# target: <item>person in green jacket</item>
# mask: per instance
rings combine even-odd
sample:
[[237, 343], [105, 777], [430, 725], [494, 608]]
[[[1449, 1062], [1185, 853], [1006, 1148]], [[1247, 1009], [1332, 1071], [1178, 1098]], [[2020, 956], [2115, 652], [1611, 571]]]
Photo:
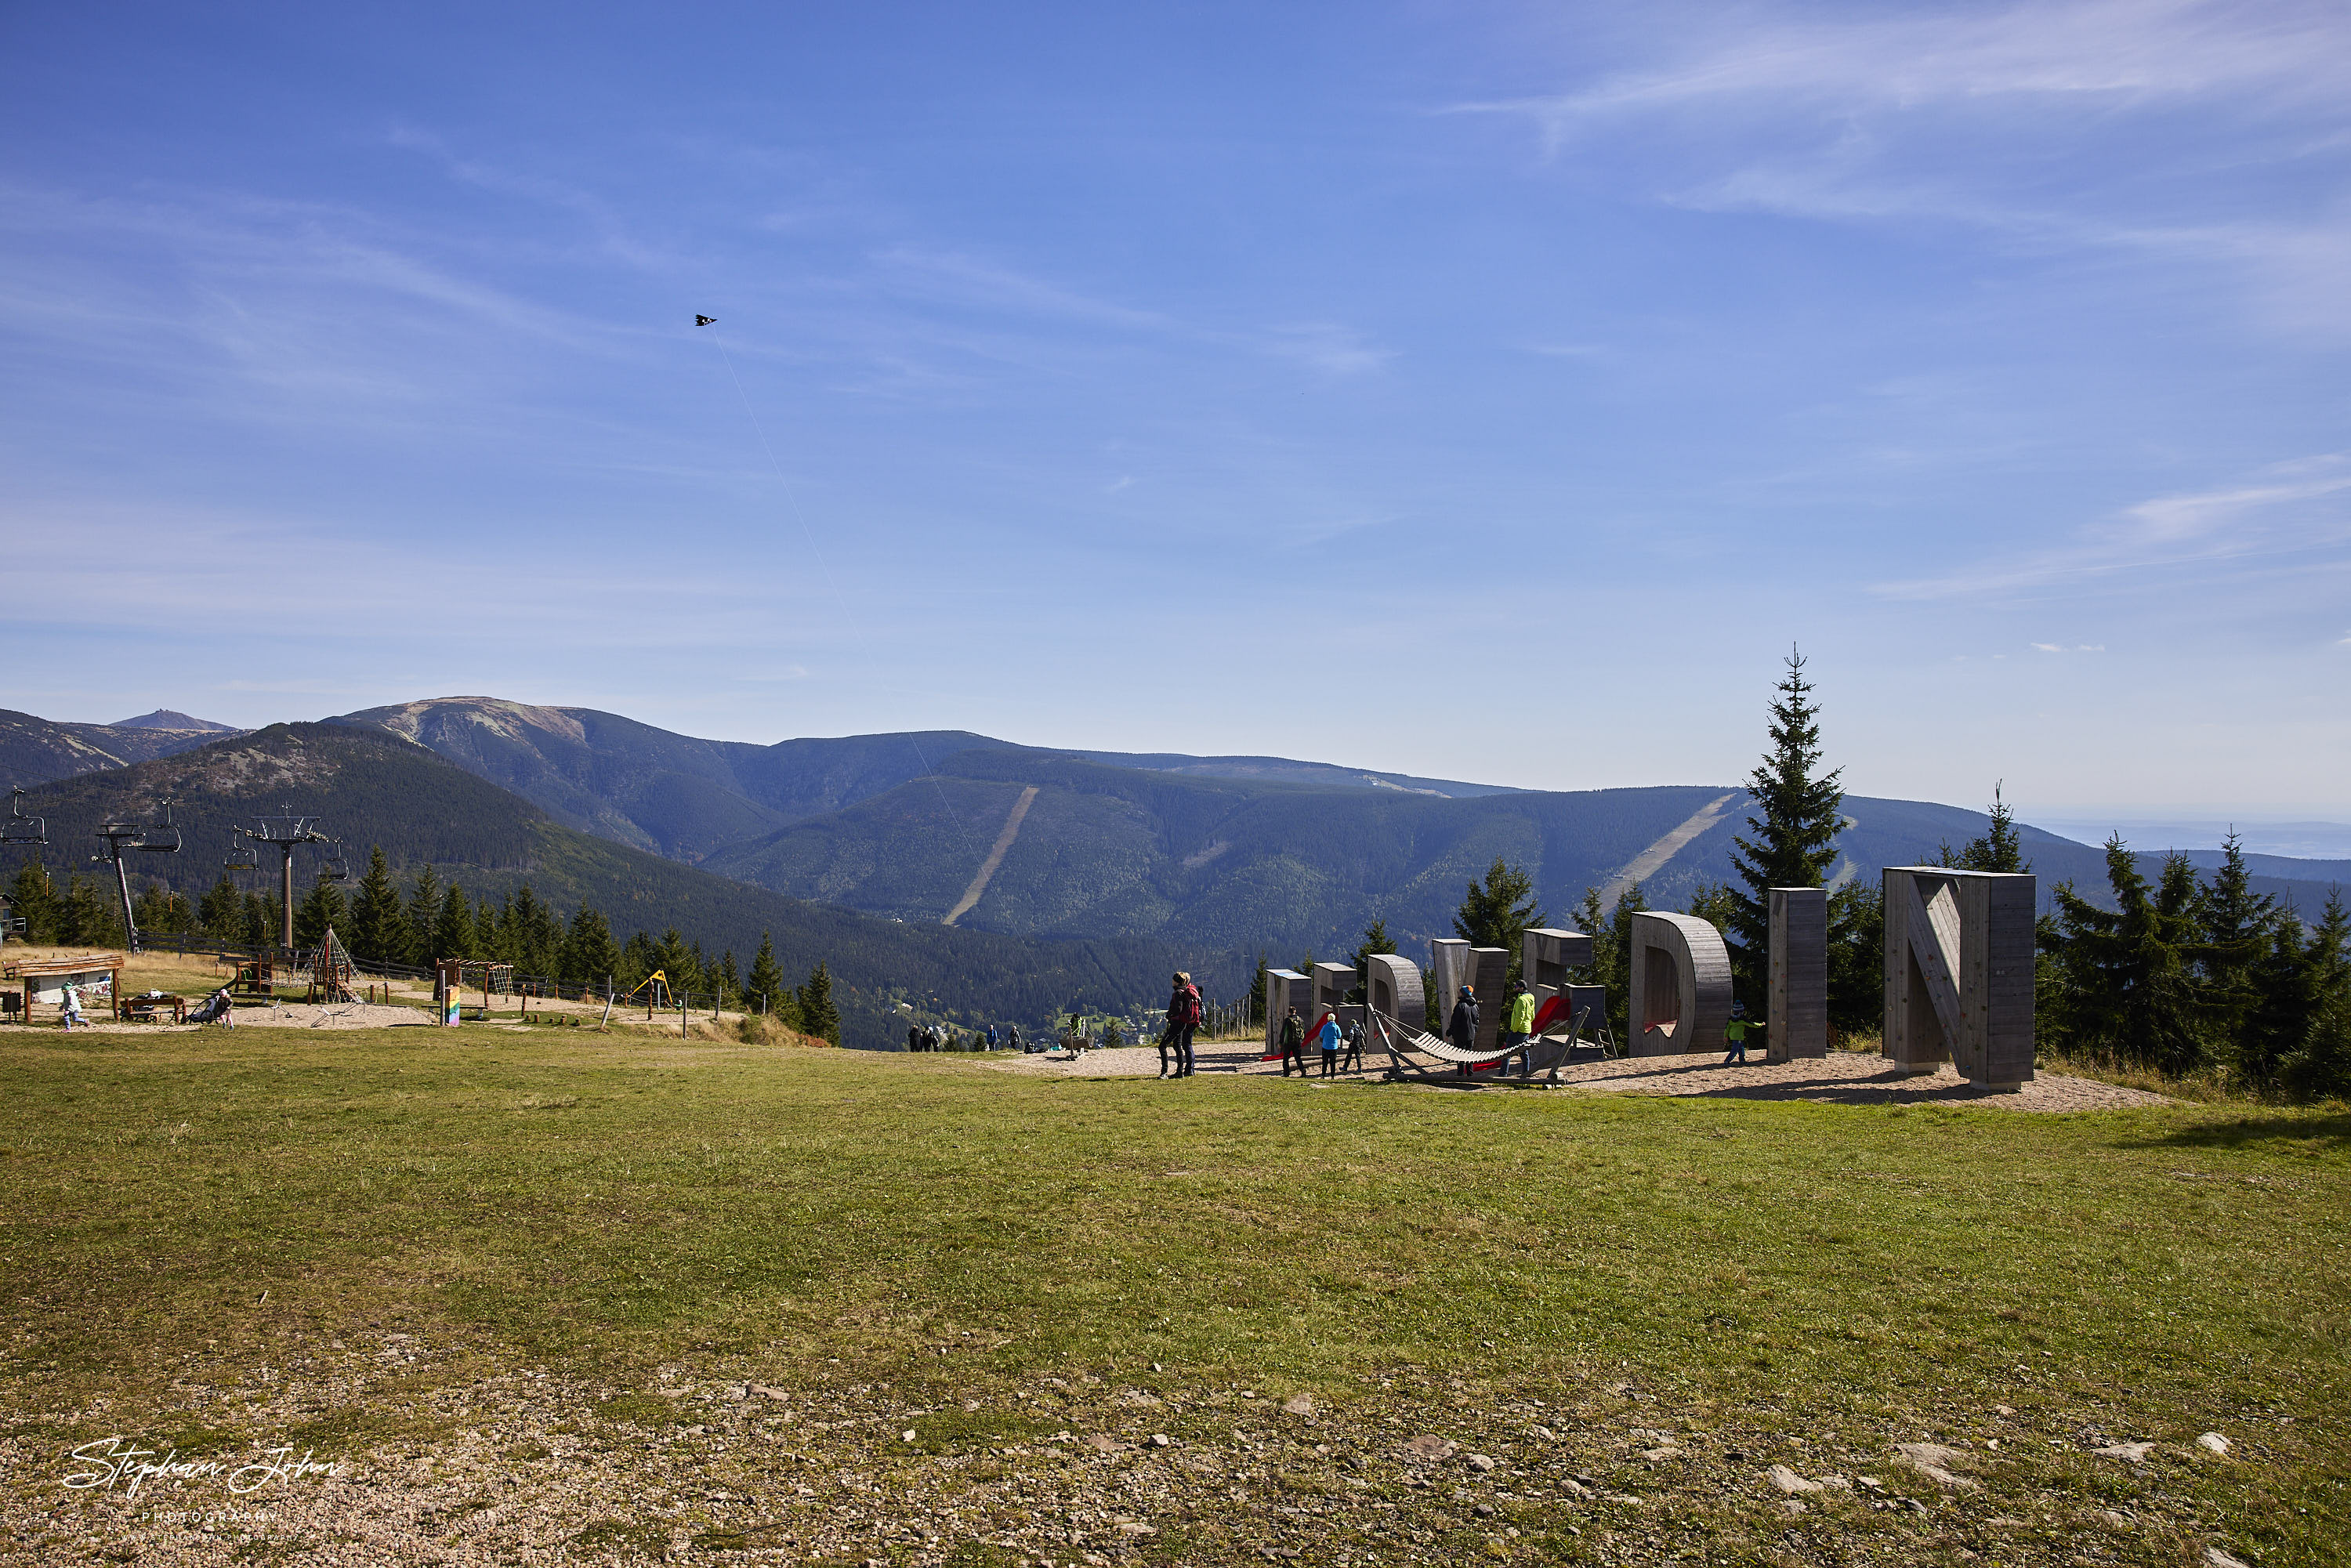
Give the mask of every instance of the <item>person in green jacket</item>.
[[[1513, 983], [1499, 1045], [1505, 1052], [1524, 1042], [1531, 1034], [1537, 1008], [1535, 999], [1521, 980]], [[1519, 1061], [1520, 1075], [1526, 1077], [1531, 1070], [1528, 1057], [1522, 1053]], [[1501, 1071], [1508, 1072], [1507, 1061]]]
[[1744, 1064], [1748, 1049], [1747, 1035], [1751, 1029], [1761, 1029], [1749, 1021], [1745, 1015], [1744, 1004], [1734, 1002], [1731, 1009], [1731, 1016], [1725, 1027], [1725, 1034], [1729, 1049], [1723, 1064]]

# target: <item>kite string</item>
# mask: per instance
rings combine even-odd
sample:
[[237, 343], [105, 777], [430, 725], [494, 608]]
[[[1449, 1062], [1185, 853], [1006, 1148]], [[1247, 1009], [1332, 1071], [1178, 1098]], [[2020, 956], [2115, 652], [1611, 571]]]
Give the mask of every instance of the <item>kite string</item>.
[[[824, 576], [841, 614], [842, 623], [870, 653], [862, 630], [852, 614], [828, 561], [816, 540], [794, 489], [786, 476], [723, 341], [713, 319], [698, 323], [707, 325], [732, 382], [810, 555]], [[968, 851], [977, 853], [977, 847], [960, 816], [948, 800], [936, 774], [913, 731], [906, 736], [925, 777], [931, 780], [943, 810], [956, 826]]]

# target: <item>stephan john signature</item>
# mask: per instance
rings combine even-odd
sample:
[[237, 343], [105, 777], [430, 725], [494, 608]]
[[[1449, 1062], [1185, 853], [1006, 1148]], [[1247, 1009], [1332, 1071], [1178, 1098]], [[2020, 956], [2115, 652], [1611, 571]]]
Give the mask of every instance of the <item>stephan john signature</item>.
[[181, 1458], [174, 1445], [160, 1450], [140, 1447], [117, 1436], [89, 1441], [71, 1450], [67, 1457], [83, 1466], [66, 1474], [61, 1484], [71, 1490], [110, 1490], [126, 1481], [125, 1495], [133, 1497], [146, 1480], [221, 1480], [232, 1495], [249, 1495], [274, 1483], [283, 1485], [311, 1476], [333, 1478], [341, 1472], [340, 1465], [315, 1460], [314, 1450], [305, 1450], [298, 1459], [291, 1446], [256, 1450], [256, 1458], [241, 1465], [219, 1458]]

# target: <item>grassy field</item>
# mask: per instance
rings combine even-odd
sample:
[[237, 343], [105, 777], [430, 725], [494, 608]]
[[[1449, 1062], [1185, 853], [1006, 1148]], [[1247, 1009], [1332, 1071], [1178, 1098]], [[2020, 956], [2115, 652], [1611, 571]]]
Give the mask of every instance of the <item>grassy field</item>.
[[[663, 1559], [987, 1563], [1311, 1562], [2200, 1563], [2212, 1546], [2252, 1565], [2338, 1563], [2351, 1533], [2346, 1324], [2351, 1116], [2210, 1105], [2095, 1116], [1482, 1092], [1205, 1077], [1176, 1083], [1015, 1077], [972, 1058], [883, 1056], [479, 1026], [457, 1030], [79, 1035], [4, 1030], [5, 1531], [30, 1561], [573, 1562]], [[225, 1522], [172, 1512], [225, 1502], [214, 1479], [68, 1489], [69, 1449], [113, 1437], [199, 1458], [291, 1444], [343, 1472], [271, 1484]], [[1786, 1495], [1766, 1479], [1773, 1464], [1823, 1486]], [[1940, 1443], [1933, 1475], [1892, 1446]], [[2155, 1444], [2137, 1463], [2093, 1450], [2123, 1440]]]

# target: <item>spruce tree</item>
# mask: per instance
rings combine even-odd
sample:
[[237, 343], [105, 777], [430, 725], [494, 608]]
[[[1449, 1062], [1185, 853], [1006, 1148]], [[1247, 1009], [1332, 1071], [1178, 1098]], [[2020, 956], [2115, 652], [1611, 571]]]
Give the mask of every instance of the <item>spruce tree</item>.
[[427, 936], [428, 964], [444, 959], [468, 959], [479, 956], [475, 949], [475, 922], [464, 890], [453, 883], [446, 887]]
[[296, 946], [301, 948], [317, 948], [329, 927], [338, 929], [339, 940], [341, 936], [340, 927], [347, 923], [344, 900], [339, 886], [321, 875], [314, 880], [312, 887], [297, 906], [295, 916]]
[[1830, 892], [1828, 902], [1827, 1013], [1830, 1029], [1839, 1036], [1874, 1031], [1883, 1025], [1884, 914], [1882, 887], [1851, 883]]
[[551, 976], [558, 972], [564, 929], [549, 907], [526, 882], [515, 891], [506, 917], [511, 925], [504, 937], [510, 960], [517, 965], [518, 972], [534, 976]]
[[1842, 825], [1841, 768], [1819, 771], [1823, 754], [1817, 705], [1809, 700], [1813, 688], [1803, 674], [1807, 660], [1792, 648], [1770, 709], [1770, 748], [1748, 779], [1748, 791], [1755, 812], [1745, 819], [1754, 837], [1735, 837], [1731, 861], [1741, 888], [1731, 889], [1729, 936], [1735, 985], [1750, 996], [1760, 993], [1769, 953], [1769, 890], [1774, 887], [1821, 888], [1836, 856], [1835, 841]]
[[2306, 1100], [2351, 1100], [2351, 993], [2339, 988], [2320, 999], [2304, 1040], [2283, 1063], [2282, 1075], [2289, 1091]]
[[1248, 997], [1248, 1019], [1251, 1026], [1263, 1026], [1267, 1019], [1267, 1003], [1270, 968], [1267, 953], [1261, 950], [1255, 967], [1254, 977]]
[[2208, 1053], [2199, 1024], [2203, 1011], [2195, 966], [2200, 946], [2197, 927], [2198, 883], [2184, 855], [2168, 856], [2158, 882], [2150, 884], [2117, 833], [2105, 844], [2109, 884], [2117, 907], [2112, 912], [2096, 907], [2064, 882], [2055, 888], [2056, 939], [2053, 958], [2059, 1004], [2047, 1031], [2059, 1046], [2078, 1054], [2112, 1059], [2179, 1076], [2202, 1064]]
[[1451, 923], [1456, 936], [1477, 947], [1500, 947], [1510, 953], [1509, 978], [1518, 979], [1521, 956], [1523, 928], [1546, 926], [1549, 918], [1536, 904], [1531, 877], [1498, 855], [1482, 881], [1469, 883]]
[[2255, 970], [2270, 952], [2270, 927], [2276, 911], [2275, 898], [2253, 893], [2239, 836], [2232, 830], [2224, 840], [2222, 862], [2199, 894], [2194, 906], [2200, 946], [2198, 966], [2203, 981], [2201, 1014], [2210, 1038], [2224, 1050], [2241, 1056], [2247, 1027], [2259, 999]]
[[841, 1019], [832, 998], [832, 986], [827, 967], [820, 960], [798, 995], [801, 1032], [809, 1037], [826, 1040], [836, 1046], [841, 1045]]
[[2305, 1038], [2320, 991], [2314, 946], [2306, 941], [2302, 924], [2290, 911], [2281, 911], [2270, 917], [2259, 954], [2247, 971], [2252, 998], [2233, 1034], [2235, 1065], [2244, 1081], [2260, 1090], [2275, 1085], [2281, 1062]]
[[618, 978], [622, 969], [622, 956], [604, 915], [584, 902], [575, 914], [563, 943], [560, 960], [560, 978], [564, 984], [593, 991]]
[[494, 962], [511, 962], [511, 954], [507, 951], [500, 926], [497, 912], [484, 896], [475, 906], [473, 922], [472, 956]]
[[198, 904], [197, 916], [199, 926], [205, 936], [225, 944], [235, 944], [242, 939], [238, 889], [225, 870]]
[[437, 950], [437, 928], [445, 890], [429, 863], [420, 867], [413, 879], [407, 911], [411, 935], [409, 944], [413, 964], [430, 968], [439, 958], [458, 956]]
[[354, 957], [375, 963], [409, 963], [409, 929], [402, 909], [398, 891], [381, 846], [373, 846], [366, 871], [360, 879], [350, 913], [348, 931], [338, 927]]
[[1604, 1022], [1620, 1043], [1628, 1039], [1631, 930], [1634, 916], [1648, 908], [1643, 890], [1635, 883], [1621, 894], [1611, 911], [1604, 913], [1598, 891], [1588, 887], [1576, 913], [1577, 928], [1593, 938], [1593, 961], [1571, 973], [1576, 984], [1603, 986], [1605, 1017], [1588, 1025], [1595, 1033]]
[[665, 929], [654, 949], [652, 967], [664, 973], [668, 990], [674, 995], [691, 991], [699, 984], [691, 952], [683, 936], [675, 926]]
[[92, 879], [78, 874], [69, 879], [68, 892], [57, 917], [59, 944], [71, 946], [119, 946], [124, 942], [120, 912]]
[[36, 944], [48, 944], [57, 940], [57, 905], [46, 869], [37, 858], [20, 867], [10, 883], [9, 897], [14, 915], [26, 923], [24, 940]]
[[646, 933], [640, 930], [633, 933], [622, 946], [618, 988], [623, 992], [632, 992], [641, 987], [660, 966], [657, 949]]
[[732, 948], [723, 951], [717, 972], [719, 1004], [722, 1009], [733, 1006], [742, 991], [737, 960]]
[[772, 1012], [777, 1009], [778, 999], [785, 988], [782, 974], [775, 955], [770, 934], [763, 930], [761, 943], [748, 971], [746, 982], [747, 991], [747, 1007], [755, 1012], [764, 1009]]
[[238, 941], [243, 947], [257, 951], [274, 946], [278, 931], [278, 908], [273, 901], [262, 894], [250, 892], [241, 895], [240, 904]]
[[[2299, 1034], [2278, 1043], [2277, 1080], [2291, 1092], [2304, 1099], [2351, 1099], [2351, 911], [2346, 909], [2341, 888], [2332, 888], [2319, 921], [2302, 944], [2300, 990], [2304, 1017]], [[2280, 1028], [2292, 1028], [2290, 1020], [2279, 1019]]]
[[1387, 932], [1383, 918], [1376, 918], [1364, 930], [1357, 946], [1350, 956], [1350, 962], [1357, 976], [1356, 983], [1350, 990], [1346, 998], [1350, 1003], [1360, 1004], [1368, 1002], [1368, 958], [1376, 955], [1395, 955], [1397, 950], [1393, 939]]

